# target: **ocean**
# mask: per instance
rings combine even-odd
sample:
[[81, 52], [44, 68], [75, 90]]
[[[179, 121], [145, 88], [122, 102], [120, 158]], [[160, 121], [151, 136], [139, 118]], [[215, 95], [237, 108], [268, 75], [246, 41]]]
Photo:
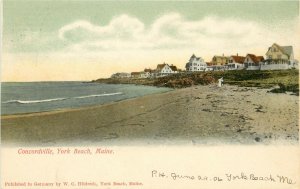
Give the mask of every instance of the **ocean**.
[[158, 87], [117, 84], [103, 84], [95, 83], [73, 82], [3, 82], [1, 85], [1, 115], [16, 114], [49, 111], [63, 109], [82, 107], [107, 103], [151, 94], [165, 92], [172, 89], [166, 88], [158, 88]]

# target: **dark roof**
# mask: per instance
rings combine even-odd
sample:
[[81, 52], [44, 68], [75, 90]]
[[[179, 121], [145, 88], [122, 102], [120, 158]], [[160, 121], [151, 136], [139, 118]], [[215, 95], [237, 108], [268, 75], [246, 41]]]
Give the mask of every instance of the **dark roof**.
[[153, 71], [149, 68], [150, 69], [144, 69], [144, 72], [151, 72]]
[[167, 64], [163, 63], [165, 64], [158, 64], [157, 66], [157, 70], [162, 70], [165, 66]]
[[172, 71], [177, 71], [177, 67], [172, 65], [170, 67]]
[[293, 47], [291, 46], [281, 46], [275, 43], [273, 44], [276, 45], [283, 53], [289, 55], [287, 56], [291, 56], [291, 55], [293, 51]]
[[186, 62], [185, 68], [189, 68], [190, 64], [189, 61], [187, 64]]
[[293, 51], [293, 47], [291, 46], [280, 46], [283, 48], [284, 52], [290, 56], [291, 56], [291, 55]]

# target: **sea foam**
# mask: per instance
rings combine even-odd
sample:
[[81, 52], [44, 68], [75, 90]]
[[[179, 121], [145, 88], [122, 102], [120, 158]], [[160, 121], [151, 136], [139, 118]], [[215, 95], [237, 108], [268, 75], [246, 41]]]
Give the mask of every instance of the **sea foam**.
[[3, 102], [2, 102], [3, 104], [10, 103], [26, 104], [39, 103], [49, 102], [65, 100], [70, 99], [79, 99], [88, 98], [97, 97], [110, 96], [124, 94], [120, 92], [115, 92], [117, 93], [112, 93], [96, 94], [83, 96], [64, 98], [55, 98], [51, 99], [35, 100], [11, 100]]

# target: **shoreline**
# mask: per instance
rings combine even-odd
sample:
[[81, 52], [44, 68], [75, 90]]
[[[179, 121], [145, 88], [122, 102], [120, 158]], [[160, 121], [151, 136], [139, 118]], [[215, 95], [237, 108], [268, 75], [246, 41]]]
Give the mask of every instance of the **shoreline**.
[[297, 96], [282, 94], [267, 93], [267, 89], [258, 89], [228, 85], [224, 85], [220, 88], [215, 85], [196, 86], [132, 98], [100, 105], [46, 112], [5, 116], [1, 118], [2, 128], [2, 144], [12, 144], [55, 145], [73, 143], [79, 144], [84, 143], [92, 144], [101, 143], [113, 144], [132, 143], [160, 144], [179, 143], [183, 141], [195, 145], [206, 145], [219, 143], [224, 144], [272, 144], [281, 141], [288, 144], [298, 144], [299, 137], [298, 118], [299, 113]]
[[[109, 102], [101, 104], [97, 104], [79, 107], [71, 108], [67, 108], [57, 109], [39, 112], [18, 113], [14, 114], [10, 114], [2, 115], [0, 116], [0, 120], [5, 119], [11, 119], [21, 117], [43, 116], [46, 115], [57, 114], [67, 112], [79, 111], [96, 108], [100, 108], [100, 107], [117, 103], [124, 101], [138, 99], [136, 98], [141, 98], [146, 96], [150, 96], [152, 95], [166, 93], [171, 92], [175, 90], [180, 90], [178, 89], [172, 89], [168, 91], [162, 91], [157, 93], [151, 94], [147, 94], [143, 96], [139, 96], [131, 98], [123, 99]], [[126, 85], [125, 83], [124, 85]], [[129, 85], [131, 85], [130, 83]]]

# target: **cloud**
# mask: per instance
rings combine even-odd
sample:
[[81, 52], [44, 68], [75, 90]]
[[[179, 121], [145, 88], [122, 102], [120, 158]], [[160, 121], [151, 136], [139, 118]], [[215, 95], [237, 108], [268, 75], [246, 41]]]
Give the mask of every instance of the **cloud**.
[[144, 32], [144, 24], [136, 18], [126, 15], [122, 15], [115, 18], [106, 26], [101, 26], [95, 25], [87, 21], [83, 20], [76, 21], [63, 27], [59, 31], [59, 38], [63, 40], [79, 42], [86, 41], [104, 40], [112, 38], [122, 40], [126, 40], [133, 39], [137, 36]]
[[61, 40], [69, 44], [68, 50], [91, 51], [103, 50], [110, 51], [118, 50], [151, 49], [173, 49], [202, 48], [208, 50], [216, 49], [239, 48], [248, 48], [252, 46], [258, 47], [264, 45], [268, 46], [272, 43], [282, 38], [281, 34], [274, 26], [273, 31], [255, 22], [242, 20], [235, 18], [223, 18], [211, 16], [206, 17], [200, 20], [188, 20], [178, 13], [169, 13], [156, 19], [150, 26], [146, 27], [144, 23], [135, 17], [124, 14], [113, 18], [108, 24], [103, 26], [94, 24], [85, 20], [79, 20], [66, 25], [59, 29], [58, 35]]

